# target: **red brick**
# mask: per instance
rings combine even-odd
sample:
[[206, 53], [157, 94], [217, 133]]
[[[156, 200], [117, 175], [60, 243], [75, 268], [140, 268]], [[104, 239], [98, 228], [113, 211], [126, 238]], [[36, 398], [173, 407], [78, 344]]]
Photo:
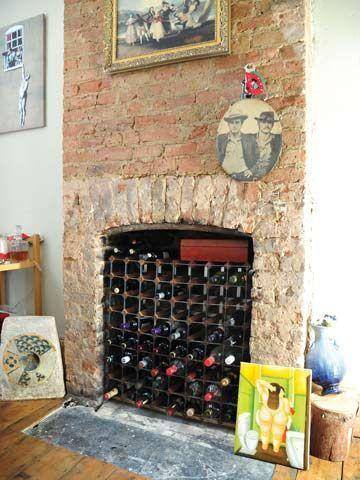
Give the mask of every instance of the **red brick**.
[[145, 158], [158, 157], [162, 155], [164, 150], [163, 146], [160, 145], [156, 145], [147, 144], [143, 145], [140, 145], [134, 148], [134, 159], [140, 159]]
[[120, 146], [121, 147], [109, 148], [105, 148], [100, 152], [99, 159], [102, 160], [116, 160], [118, 161], [129, 160], [132, 158], [133, 152], [132, 148], [128, 147]]
[[285, 42], [284, 36], [282, 32], [278, 30], [267, 32], [256, 34], [254, 35], [253, 40], [253, 46], [256, 47], [267, 47], [276, 45], [280, 45]]
[[203, 137], [206, 135], [208, 127], [207, 125], [202, 125], [194, 128], [189, 136], [189, 139], [193, 139], [201, 137]]
[[188, 144], [173, 145], [169, 145], [165, 147], [165, 157], [177, 157], [183, 155], [190, 155], [196, 152], [197, 147], [197, 143], [186, 143]]
[[80, 93], [91, 93], [98, 92], [100, 89], [101, 85], [101, 81], [97, 80], [93, 80], [95, 81], [90, 81], [83, 83], [79, 85]]
[[175, 124], [177, 118], [175, 114], [161, 114], [159, 115], [154, 115], [140, 116], [135, 118], [135, 127], [137, 128], [141, 128], [145, 126], [154, 125], [158, 124], [159, 125], [164, 125]]
[[180, 173], [185, 174], [202, 173], [203, 171], [202, 158], [197, 156], [184, 156], [177, 159], [177, 171]]
[[162, 142], [166, 143], [167, 142], [179, 142], [182, 138], [181, 129], [176, 125], [170, 125], [165, 128], [162, 126], [151, 126], [145, 127], [139, 130], [140, 141], [145, 142], [152, 142], [157, 143]]

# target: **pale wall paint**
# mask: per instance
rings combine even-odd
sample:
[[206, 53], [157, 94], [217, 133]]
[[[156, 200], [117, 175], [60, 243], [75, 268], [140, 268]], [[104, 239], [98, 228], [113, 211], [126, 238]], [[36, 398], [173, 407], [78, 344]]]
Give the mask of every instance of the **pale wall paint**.
[[[0, 135], [0, 182], [1, 188], [0, 211], [0, 232], [12, 231], [15, 223], [22, 224], [28, 233], [38, 232], [44, 237], [43, 252], [43, 272], [44, 314], [55, 316], [60, 334], [64, 331], [64, 316], [62, 270], [62, 138], [63, 64], [63, 0], [39, 0], [34, 1], [14, 0], [10, 2], [0, 0], [0, 25], [8, 25], [42, 13], [46, 13], [46, 127], [38, 129]], [[29, 271], [8, 274], [7, 288], [9, 303], [13, 305], [20, 301], [20, 310], [25, 307], [28, 313], [32, 314], [32, 278]]]
[[310, 89], [310, 118], [312, 133], [310, 141], [310, 157], [311, 173], [314, 200], [313, 261], [313, 269], [315, 277], [314, 296], [314, 316], [323, 312], [332, 312], [338, 315], [340, 337], [346, 354], [349, 370], [348, 381], [360, 387], [359, 367], [360, 363], [360, 310], [359, 306], [360, 294], [360, 248], [359, 233], [360, 211], [360, 160], [359, 156], [360, 134], [360, 90], [359, 86], [360, 72], [360, 0], [313, 0], [313, 27], [314, 43]]

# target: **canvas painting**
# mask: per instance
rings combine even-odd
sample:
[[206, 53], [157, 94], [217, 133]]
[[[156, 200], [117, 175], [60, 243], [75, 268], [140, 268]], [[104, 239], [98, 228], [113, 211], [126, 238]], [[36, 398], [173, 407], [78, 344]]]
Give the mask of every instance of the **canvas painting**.
[[106, 71], [113, 72], [148, 67], [154, 65], [207, 56], [225, 54], [229, 52], [229, 0], [105, 0], [106, 52]]
[[310, 405], [311, 370], [296, 368], [242, 363], [241, 365], [235, 440], [234, 450], [236, 454], [258, 459], [299, 469], [308, 469], [309, 463]]
[[1, 107], [0, 124], [0, 133], [11, 132], [45, 126], [45, 22], [44, 15], [40, 15], [21, 21], [15, 24], [0, 28], [0, 45], [2, 57], [0, 68], [0, 103]]

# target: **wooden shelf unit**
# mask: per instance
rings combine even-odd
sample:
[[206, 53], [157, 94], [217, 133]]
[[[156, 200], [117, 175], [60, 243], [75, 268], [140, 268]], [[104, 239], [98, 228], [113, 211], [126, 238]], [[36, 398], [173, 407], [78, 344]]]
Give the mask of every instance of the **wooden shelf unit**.
[[5, 281], [5, 276], [6, 272], [33, 268], [34, 284], [34, 299], [35, 315], [42, 315], [42, 299], [41, 276], [41, 251], [40, 247], [41, 241], [39, 234], [36, 234], [29, 238], [28, 242], [32, 248], [32, 252], [30, 252], [30, 258], [21, 262], [11, 263], [0, 265], [0, 304], [6, 304]]

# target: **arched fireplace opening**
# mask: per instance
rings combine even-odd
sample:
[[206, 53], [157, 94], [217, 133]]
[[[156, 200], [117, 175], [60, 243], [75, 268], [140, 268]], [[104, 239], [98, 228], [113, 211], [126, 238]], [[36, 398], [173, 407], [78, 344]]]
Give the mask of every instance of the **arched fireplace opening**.
[[114, 398], [133, 405], [163, 412], [170, 416], [177, 415], [218, 424], [234, 427], [240, 362], [250, 361], [251, 303], [253, 249], [251, 237], [235, 230], [199, 225], [175, 224], [151, 224], [109, 229], [103, 237], [104, 255], [103, 283], [104, 291], [104, 386], [105, 398]]

